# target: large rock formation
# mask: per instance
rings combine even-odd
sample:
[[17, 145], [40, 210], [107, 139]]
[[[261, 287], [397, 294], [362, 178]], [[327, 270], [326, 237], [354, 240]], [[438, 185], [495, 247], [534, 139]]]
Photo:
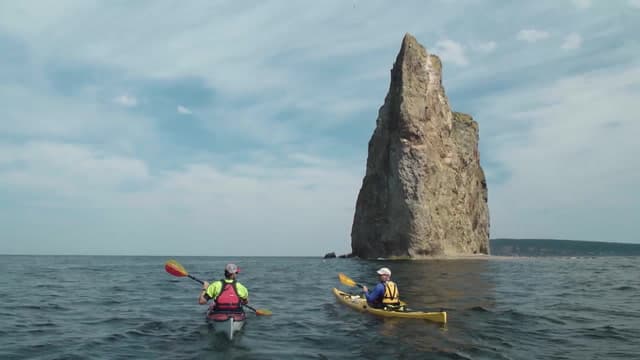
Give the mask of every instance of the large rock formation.
[[392, 70], [390, 87], [383, 106], [379, 110], [375, 130], [369, 142], [366, 173], [357, 200], [351, 235], [353, 255], [363, 258], [392, 257], [405, 257], [416, 258], [441, 255], [489, 254], [489, 218], [486, 181], [479, 161], [478, 144], [478, 126], [471, 116], [451, 111], [441, 80], [442, 65], [438, 57], [429, 53], [410, 35], [406, 33]]

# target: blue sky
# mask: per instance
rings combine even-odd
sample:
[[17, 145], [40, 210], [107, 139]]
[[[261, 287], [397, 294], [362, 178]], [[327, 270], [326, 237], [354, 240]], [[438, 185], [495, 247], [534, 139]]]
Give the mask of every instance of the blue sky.
[[354, 206], [365, 169], [368, 142], [389, 85], [389, 72], [406, 32], [443, 60], [443, 82], [453, 110], [471, 114], [480, 126], [481, 161], [488, 179], [491, 237], [543, 237], [640, 243], [640, 140], [640, 38], [640, 1], [567, 1], [514, 2], [467, 0], [407, 1], [340, 1], [189, 1], [116, 1], [0, 2], [0, 253], [45, 254], [204, 255], [321, 255], [328, 251], [349, 252]]

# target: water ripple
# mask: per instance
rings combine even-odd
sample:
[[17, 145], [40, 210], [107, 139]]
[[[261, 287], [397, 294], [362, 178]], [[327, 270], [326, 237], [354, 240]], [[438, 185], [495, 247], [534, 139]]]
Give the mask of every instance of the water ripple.
[[[6, 269], [0, 290], [4, 302], [0, 314], [0, 359], [40, 358], [45, 359], [101, 358], [310, 359], [361, 358], [382, 359], [582, 359], [588, 358], [629, 359], [640, 353], [640, 305], [637, 299], [639, 265], [636, 258], [520, 259], [469, 261], [390, 262], [347, 259], [324, 260], [313, 258], [233, 258], [243, 270], [240, 279], [249, 289], [252, 306], [273, 310], [273, 316], [259, 316], [249, 313], [246, 326], [233, 342], [229, 342], [203, 320], [206, 307], [196, 304], [199, 285], [188, 279], [171, 277], [163, 271], [164, 258], [148, 257], [2, 257], [0, 261]], [[351, 310], [336, 301], [330, 291], [333, 286], [345, 289], [336, 278], [340, 271], [362, 283], [374, 285], [376, 268], [390, 266], [403, 298], [414, 309], [447, 309], [450, 321], [445, 327], [425, 321], [408, 319], [383, 319]], [[195, 276], [210, 280], [217, 279], [228, 258], [186, 257], [179, 259]], [[41, 285], [46, 296], [33, 298], [24, 283]]]

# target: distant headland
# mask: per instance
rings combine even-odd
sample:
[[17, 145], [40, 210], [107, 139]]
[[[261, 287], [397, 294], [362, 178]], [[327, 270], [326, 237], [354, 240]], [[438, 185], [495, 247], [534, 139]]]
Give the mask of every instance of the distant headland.
[[[496, 239], [490, 239], [490, 244], [491, 254], [483, 258], [500, 257], [585, 257], [608, 256], [640, 256], [640, 244], [593, 241], [563, 240], [561, 239], [527, 239], [505, 238], [498, 238]], [[349, 258], [354, 257], [353, 254], [345, 254], [337, 256], [334, 251], [325, 255], [324, 258]]]
[[525, 239], [500, 238], [496, 239], [491, 239], [491, 255], [500, 256], [524, 256], [528, 257], [549, 256], [640, 256], [640, 244], [570, 240], [550, 239]]

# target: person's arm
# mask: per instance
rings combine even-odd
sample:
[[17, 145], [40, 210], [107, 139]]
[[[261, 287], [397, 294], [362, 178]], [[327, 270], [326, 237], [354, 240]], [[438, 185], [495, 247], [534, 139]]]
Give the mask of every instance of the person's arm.
[[376, 302], [377, 299], [381, 298], [384, 294], [384, 285], [380, 283], [376, 285], [376, 287], [370, 292], [365, 292], [365, 295], [367, 302], [372, 303]]
[[238, 295], [241, 300], [242, 303], [247, 304], [249, 300], [248, 298], [249, 296], [247, 288], [238, 282], [237, 284], [236, 282], [236, 288], [238, 292]]
[[206, 281], [204, 281], [203, 285], [198, 298], [198, 303], [201, 304], [206, 304], [210, 298], [207, 293], [209, 287], [209, 283]]

